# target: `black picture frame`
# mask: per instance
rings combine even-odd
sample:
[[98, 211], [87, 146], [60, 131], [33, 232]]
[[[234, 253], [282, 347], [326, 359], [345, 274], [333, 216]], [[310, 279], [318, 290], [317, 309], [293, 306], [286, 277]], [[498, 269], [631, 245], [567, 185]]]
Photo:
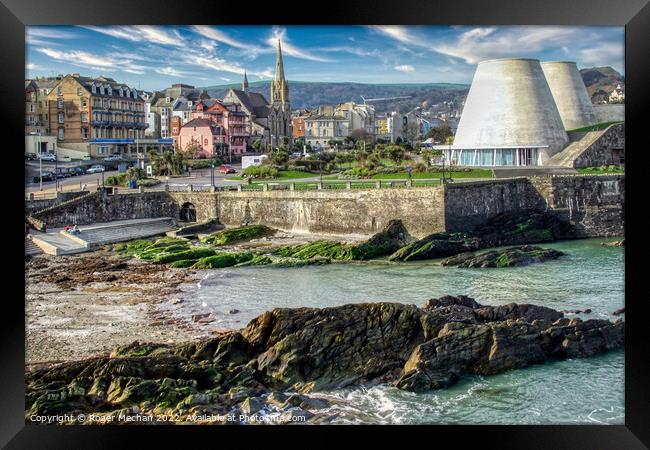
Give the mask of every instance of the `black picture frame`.
[[[647, 296], [642, 288], [645, 269], [641, 263], [643, 235], [639, 232], [644, 206], [641, 191], [634, 189], [635, 177], [641, 187], [644, 146], [648, 141], [641, 118], [648, 101], [648, 61], [650, 53], [650, 6], [646, 0], [628, 0], [613, 2], [607, 0], [483, 1], [456, 0], [452, 2], [409, 0], [394, 2], [383, 0], [354, 2], [331, 0], [316, 13], [307, 3], [294, 1], [269, 2], [264, 5], [247, 2], [230, 3], [200, 0], [190, 2], [143, 0], [136, 3], [126, 0], [103, 2], [95, 0], [2, 0], [0, 11], [1, 52], [0, 91], [6, 169], [18, 172], [14, 183], [22, 183], [20, 172], [13, 169], [21, 166], [24, 141], [24, 97], [21, 88], [25, 74], [25, 26], [65, 24], [342, 24], [539, 25], [590, 25], [625, 26], [626, 94], [626, 164], [633, 186], [625, 190], [635, 206], [626, 208], [626, 265], [625, 426], [473, 426], [417, 427], [418, 434], [432, 445], [440, 445], [441, 438], [457, 441], [472, 438], [481, 446], [504, 448], [578, 448], [620, 449], [647, 448], [650, 444], [649, 347], [643, 321], [647, 310]], [[145, 435], [149, 446], [178, 439], [186, 445], [194, 445], [184, 433], [200, 434], [218, 445], [223, 434], [236, 434], [240, 444], [252, 437], [263, 437], [290, 445], [304, 445], [289, 435], [286, 427], [206, 427], [72, 427], [25, 425], [24, 416], [24, 302], [24, 276], [18, 263], [23, 243], [15, 242], [16, 258], [9, 258], [3, 271], [5, 286], [14, 292], [3, 295], [2, 345], [0, 368], [0, 444], [9, 448], [111, 448], [131, 444], [134, 434]], [[388, 433], [405, 440], [414, 427], [328, 427], [292, 427], [290, 431], [310, 440], [314, 431], [362, 432], [366, 439], [383, 438]], [[24, 208], [23, 183], [14, 188], [12, 181], [4, 186], [5, 219], [19, 220], [20, 210]]]

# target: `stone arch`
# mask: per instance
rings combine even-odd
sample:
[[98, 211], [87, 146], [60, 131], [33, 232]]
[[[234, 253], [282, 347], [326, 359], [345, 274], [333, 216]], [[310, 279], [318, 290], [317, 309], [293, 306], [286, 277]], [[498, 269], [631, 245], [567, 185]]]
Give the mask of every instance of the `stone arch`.
[[179, 215], [180, 220], [186, 222], [196, 222], [197, 215], [195, 205], [189, 202], [185, 202], [181, 207]]

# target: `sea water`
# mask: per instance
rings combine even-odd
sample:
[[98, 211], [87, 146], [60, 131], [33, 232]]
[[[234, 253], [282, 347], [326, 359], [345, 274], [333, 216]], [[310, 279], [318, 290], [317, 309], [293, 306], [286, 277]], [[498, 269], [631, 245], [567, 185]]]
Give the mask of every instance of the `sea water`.
[[[563, 251], [567, 255], [555, 260], [523, 267], [478, 269], [442, 267], [438, 260], [404, 263], [352, 263], [290, 268], [252, 267], [202, 271], [200, 282], [183, 286], [184, 300], [179, 313], [190, 314], [211, 312], [216, 319], [211, 325], [227, 328], [241, 328], [264, 311], [277, 307], [326, 307], [354, 303], [385, 301], [422, 305], [428, 298], [464, 294], [483, 304], [532, 303], [560, 310], [591, 308], [592, 313], [579, 315], [584, 319], [592, 318], [615, 319], [610, 313], [624, 306], [624, 248], [602, 246], [603, 238], [548, 243], [542, 246]], [[491, 376], [466, 377], [453, 387], [422, 393], [405, 392], [388, 386], [356, 387], [316, 395], [334, 400], [329, 412], [336, 415], [335, 423], [514, 424], [548, 424], [565, 423], [624, 424], [624, 352], [620, 350], [596, 357], [552, 362]]]

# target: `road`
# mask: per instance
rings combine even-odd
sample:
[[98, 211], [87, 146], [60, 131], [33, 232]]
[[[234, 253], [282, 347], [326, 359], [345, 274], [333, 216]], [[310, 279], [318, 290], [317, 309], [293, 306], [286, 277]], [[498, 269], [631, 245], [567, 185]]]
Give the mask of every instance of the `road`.
[[[90, 174], [58, 179], [59, 189], [64, 191], [77, 190], [84, 184], [91, 190], [101, 185], [102, 179], [102, 173]], [[193, 170], [191, 176], [177, 177], [170, 177], [168, 181], [170, 185], [185, 185], [189, 184], [200, 185], [210, 185], [211, 181], [210, 169]], [[39, 176], [39, 161], [29, 161], [25, 163], [25, 192], [40, 192], [40, 182], [33, 183], [33, 178]], [[218, 173], [215, 169], [215, 186], [234, 186], [241, 183], [241, 181], [229, 181], [224, 178], [233, 176], [234, 174], [227, 175]], [[56, 187], [55, 181], [43, 181], [43, 193], [54, 192]], [[43, 162], [43, 171], [54, 171], [55, 166], [54, 163], [47, 163]], [[72, 167], [79, 166], [79, 163], [63, 163], [59, 162], [57, 167]], [[104, 172], [104, 179], [110, 176], [118, 175], [118, 171], [113, 170]], [[167, 182], [166, 177], [157, 177], [163, 182]], [[241, 167], [233, 164], [233, 167], [239, 171]]]

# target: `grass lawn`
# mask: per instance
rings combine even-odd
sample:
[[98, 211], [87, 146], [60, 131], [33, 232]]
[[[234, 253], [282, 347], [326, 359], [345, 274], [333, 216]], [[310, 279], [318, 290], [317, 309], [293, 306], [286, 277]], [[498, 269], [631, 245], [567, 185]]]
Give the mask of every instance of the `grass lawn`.
[[622, 121], [612, 121], [608, 122], [605, 122], [585, 127], [566, 131], [569, 132], [581, 132], [596, 131], [603, 130], [610, 126], [610, 125], [618, 123], [622, 123]]
[[[296, 170], [287, 170], [285, 171], [279, 171], [277, 178], [271, 179], [256, 179], [255, 181], [277, 180], [288, 179], [295, 179], [315, 177], [319, 174], [314, 173]], [[227, 177], [226, 180], [238, 181], [245, 179], [241, 176], [234, 176], [230, 177]]]
[[602, 167], [592, 167], [578, 168], [577, 171], [581, 174], [624, 174], [624, 166], [604, 166]]
[[[493, 178], [493, 171], [489, 169], [473, 169], [469, 172], [459, 171], [445, 172], [445, 177], [458, 178]], [[398, 172], [400, 173], [386, 174], [377, 174], [371, 177], [373, 179], [408, 179], [408, 174], [405, 172]], [[437, 179], [442, 177], [442, 172], [424, 172], [422, 173], [412, 173], [412, 179]]]

